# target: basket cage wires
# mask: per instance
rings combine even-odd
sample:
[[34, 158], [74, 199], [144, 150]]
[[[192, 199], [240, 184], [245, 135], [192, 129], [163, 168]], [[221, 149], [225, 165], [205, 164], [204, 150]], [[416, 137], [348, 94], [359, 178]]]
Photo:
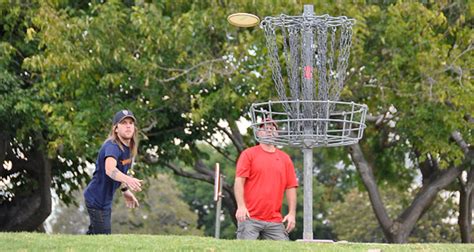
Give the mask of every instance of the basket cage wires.
[[[260, 26], [264, 30], [272, 72], [272, 76], [280, 101], [252, 104], [251, 110], [254, 135], [257, 141], [283, 145], [310, 147], [327, 146], [341, 146], [357, 143], [362, 136], [365, 125], [367, 106], [353, 103], [338, 101], [344, 84], [350, 51], [352, 36], [352, 27], [355, 21], [344, 16], [334, 17], [327, 15], [316, 16], [313, 12], [309, 13], [305, 12], [302, 16], [292, 16], [282, 15], [274, 17], [265, 17]], [[278, 125], [278, 129], [272, 137], [260, 137], [258, 133], [267, 118], [274, 120]]]
[[[350, 145], [356, 143], [362, 138], [367, 107], [353, 102], [315, 101], [272, 101], [252, 104], [251, 108], [251, 112], [255, 138], [260, 142], [278, 145], [288, 145], [292, 147], [332, 147]], [[332, 112], [326, 111], [325, 114], [329, 117], [320, 117], [306, 118], [302, 112], [305, 106], [323, 107], [327, 109], [332, 108]], [[277, 128], [271, 136], [260, 136], [258, 132], [264, 129], [263, 125], [276, 124]], [[283, 109], [288, 105], [296, 109], [296, 112], [291, 116]], [[307, 129], [309, 124], [310, 130]]]

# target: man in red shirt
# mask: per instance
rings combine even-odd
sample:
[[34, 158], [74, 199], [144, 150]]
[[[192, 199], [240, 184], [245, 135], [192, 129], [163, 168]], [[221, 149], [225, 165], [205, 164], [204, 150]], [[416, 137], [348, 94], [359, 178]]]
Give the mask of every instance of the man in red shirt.
[[[237, 163], [236, 174], [234, 186], [234, 190], [238, 208], [235, 215], [238, 222], [237, 239], [256, 239], [289, 240], [288, 233], [294, 229], [295, 225], [296, 206], [297, 202], [296, 189], [298, 186], [293, 164], [289, 156], [285, 153], [269, 143], [264, 143], [264, 139], [277, 135], [277, 126], [274, 120], [267, 119], [263, 124], [257, 134], [262, 141], [259, 145], [254, 146], [247, 149], [242, 152]], [[281, 214], [281, 208], [284, 194], [285, 192], [288, 204], [288, 214], [283, 218]], [[287, 223], [285, 228], [283, 222]]]

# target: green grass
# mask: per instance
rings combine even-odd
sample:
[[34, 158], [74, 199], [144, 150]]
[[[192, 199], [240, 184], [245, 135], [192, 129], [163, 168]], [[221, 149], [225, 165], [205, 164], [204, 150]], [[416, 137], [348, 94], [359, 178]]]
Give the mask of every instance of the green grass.
[[178, 236], [138, 235], [120, 235], [98, 236], [74, 235], [50, 235], [38, 233], [0, 233], [0, 251], [366, 251], [373, 249], [379, 249], [385, 251], [474, 251], [474, 245], [458, 244], [405, 244], [401, 245], [387, 244], [349, 243], [335, 243], [331, 244], [319, 243], [290, 242], [272, 241], [253, 241], [219, 240], [210, 237]]

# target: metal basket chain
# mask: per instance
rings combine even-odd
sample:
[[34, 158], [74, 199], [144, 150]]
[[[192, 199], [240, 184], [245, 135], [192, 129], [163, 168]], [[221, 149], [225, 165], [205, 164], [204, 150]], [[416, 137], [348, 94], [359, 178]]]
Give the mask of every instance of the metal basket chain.
[[289, 38], [290, 50], [291, 58], [290, 56], [291, 63], [290, 88], [293, 100], [301, 99], [300, 94], [301, 94], [300, 89], [300, 81], [299, 77], [298, 72], [300, 68], [300, 60], [299, 56], [300, 48], [300, 35], [298, 30], [294, 27], [289, 27], [288, 29], [290, 37]]
[[[269, 49], [270, 60], [270, 64], [272, 69], [272, 77], [275, 83], [276, 88], [279, 96], [281, 100], [285, 101], [289, 100], [287, 98], [283, 80], [281, 72], [281, 68], [278, 60], [279, 58], [277, 49], [276, 36], [275, 31], [271, 26], [266, 26], [264, 32], [265, 30], [265, 35], [267, 44], [267, 48]], [[285, 108], [288, 113], [291, 113], [291, 109], [288, 104], [284, 104]]]
[[327, 48], [326, 42], [327, 40], [327, 27], [322, 24], [317, 26], [318, 37], [317, 44], [317, 58], [318, 56], [317, 65], [319, 78], [318, 89], [318, 95], [317, 100], [328, 100], [328, 93], [327, 72], [326, 68], [327, 60], [327, 54], [326, 56]]
[[[286, 27], [281, 27], [282, 32], [283, 46], [283, 54], [285, 58], [288, 79], [291, 84], [289, 89], [292, 100], [299, 99], [300, 92], [299, 87], [299, 83], [298, 79], [299, 77], [298, 73], [299, 61], [299, 57], [294, 56], [298, 54], [298, 48], [291, 44], [295, 37], [294, 31], [288, 29], [287, 31]], [[296, 108], [293, 106], [286, 111], [293, 115]], [[281, 18], [285, 18], [282, 15]]]
[[333, 88], [329, 90], [329, 95], [328, 93], [329, 100], [335, 100], [334, 94], [336, 91], [334, 90], [336, 85], [337, 72], [335, 72], [336, 70], [334, 66], [335, 51], [336, 51], [335, 47], [336, 35], [336, 31], [337, 31], [336, 27], [330, 27], [330, 32], [331, 30], [330, 37], [330, 49], [328, 53], [328, 66], [329, 70], [328, 81], [329, 86]]
[[352, 43], [352, 26], [343, 25], [341, 31], [340, 47], [341, 51], [339, 55], [338, 61], [337, 76], [337, 85], [336, 92], [333, 99], [335, 100], [339, 100], [340, 94], [343, 88], [345, 81], [346, 73], [349, 60], [350, 50]]

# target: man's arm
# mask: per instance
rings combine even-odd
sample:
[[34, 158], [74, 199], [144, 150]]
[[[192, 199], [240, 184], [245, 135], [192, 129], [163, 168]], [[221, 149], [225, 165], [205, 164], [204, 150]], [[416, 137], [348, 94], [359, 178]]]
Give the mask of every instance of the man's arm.
[[285, 190], [286, 194], [287, 201], [288, 207], [288, 214], [284, 217], [283, 222], [287, 222], [286, 230], [287, 232], [291, 232], [295, 227], [296, 223], [295, 219], [296, 213], [297, 198], [296, 187], [292, 187], [294, 188], [289, 188]]
[[108, 176], [114, 180], [125, 184], [132, 190], [135, 191], [141, 191], [141, 183], [142, 181], [135, 178], [129, 176], [123, 173], [116, 167], [117, 163], [116, 159], [112, 157], [107, 157], [105, 161], [105, 171]]
[[235, 217], [236, 216], [237, 221], [241, 222], [245, 220], [247, 216], [249, 219], [250, 217], [248, 210], [247, 210], [244, 198], [244, 186], [246, 179], [247, 178], [241, 177], [237, 177], [235, 178], [234, 187], [234, 192], [237, 203], [237, 208], [238, 206]]

